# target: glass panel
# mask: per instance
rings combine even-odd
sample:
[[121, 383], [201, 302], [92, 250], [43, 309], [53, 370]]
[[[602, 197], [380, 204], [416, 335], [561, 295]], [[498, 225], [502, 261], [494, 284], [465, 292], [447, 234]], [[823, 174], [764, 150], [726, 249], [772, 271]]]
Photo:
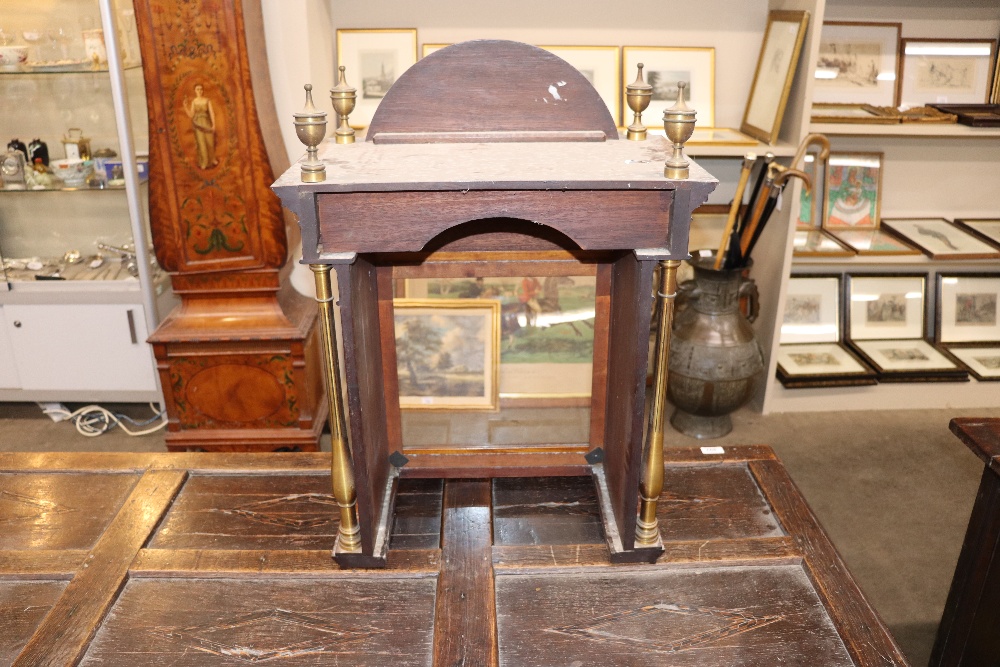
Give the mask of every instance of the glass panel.
[[[592, 275], [397, 279], [396, 283], [395, 330], [404, 447], [470, 448], [551, 445], [589, 445], [596, 317], [596, 278]], [[491, 359], [496, 359], [496, 373], [490, 370]]]

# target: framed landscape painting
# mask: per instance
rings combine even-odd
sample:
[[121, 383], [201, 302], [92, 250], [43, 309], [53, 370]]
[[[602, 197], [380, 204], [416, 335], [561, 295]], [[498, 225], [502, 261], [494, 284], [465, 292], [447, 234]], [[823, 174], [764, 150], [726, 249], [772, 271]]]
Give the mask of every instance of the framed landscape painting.
[[499, 303], [487, 300], [465, 299], [419, 300], [393, 299], [394, 328], [400, 407], [405, 409], [498, 410], [499, 323], [500, 315]]

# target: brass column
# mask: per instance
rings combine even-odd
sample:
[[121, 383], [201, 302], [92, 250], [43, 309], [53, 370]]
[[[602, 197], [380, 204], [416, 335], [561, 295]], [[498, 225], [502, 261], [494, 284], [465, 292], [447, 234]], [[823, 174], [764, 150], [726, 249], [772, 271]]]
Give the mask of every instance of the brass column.
[[356, 553], [361, 551], [360, 530], [357, 513], [355, 484], [351, 454], [347, 440], [346, 419], [340, 380], [338, 352], [330, 265], [311, 264], [310, 268], [314, 273], [316, 293], [323, 343], [325, 370], [324, 374], [329, 407], [329, 422], [331, 433], [332, 467], [332, 479], [333, 493], [340, 510], [339, 533], [333, 553], [342, 552]]
[[680, 264], [679, 260], [660, 261], [660, 277], [657, 295], [659, 303], [658, 313], [652, 401], [645, 448], [643, 474], [639, 489], [641, 503], [636, 528], [636, 547], [654, 546], [660, 538], [656, 513], [658, 498], [663, 488], [663, 447], [666, 412], [669, 348], [677, 284], [676, 271]]

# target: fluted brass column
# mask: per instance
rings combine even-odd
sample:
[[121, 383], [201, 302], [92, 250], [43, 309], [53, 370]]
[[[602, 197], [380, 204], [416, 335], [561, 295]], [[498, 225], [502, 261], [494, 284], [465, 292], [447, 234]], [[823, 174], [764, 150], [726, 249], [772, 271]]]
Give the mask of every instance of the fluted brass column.
[[659, 303], [657, 324], [656, 347], [652, 402], [643, 461], [643, 474], [639, 489], [641, 503], [636, 529], [636, 547], [654, 546], [660, 538], [656, 513], [658, 498], [663, 488], [663, 445], [666, 416], [669, 347], [677, 285], [676, 274], [680, 260], [660, 261], [660, 278], [657, 296]]
[[357, 513], [355, 484], [351, 454], [347, 439], [345, 411], [341, 389], [332, 285], [329, 265], [311, 264], [310, 268], [314, 272], [316, 297], [318, 303], [325, 364], [324, 374], [329, 408], [329, 421], [331, 436], [333, 494], [340, 509], [340, 522], [339, 533], [333, 553], [342, 552], [356, 553], [361, 551], [360, 530]]

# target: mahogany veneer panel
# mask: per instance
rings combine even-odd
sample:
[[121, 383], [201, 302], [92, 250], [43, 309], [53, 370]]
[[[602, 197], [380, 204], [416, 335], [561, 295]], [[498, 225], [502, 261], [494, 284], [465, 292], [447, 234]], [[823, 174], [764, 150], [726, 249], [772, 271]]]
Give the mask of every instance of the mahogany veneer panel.
[[822, 665], [828, 667], [854, 664], [801, 566], [789, 565], [777, 567], [713, 567], [696, 570], [656, 566], [599, 573], [523, 574], [498, 573], [496, 580], [497, 614], [501, 666], [531, 667], [597, 664], [593, 657], [599, 654], [602, 667], [661, 665], [732, 665], [769, 667], [780, 664]]
[[138, 479], [138, 474], [81, 474], [71, 475], [47, 473], [0, 473], [0, 550], [21, 550], [86, 549], [92, 547], [118, 511]]
[[64, 581], [0, 581], [0, 664], [10, 665], [20, 652], [48, 612], [62, 593], [68, 582]]
[[366, 665], [429, 666], [432, 641], [436, 577], [406, 578], [388, 576], [375, 578], [370, 577], [285, 580], [133, 579], [127, 584], [93, 641], [80, 665], [137, 664], [167, 664], [177, 667], [208, 665], [237, 666], [274, 660], [288, 666], [337, 665], [344, 667]]

